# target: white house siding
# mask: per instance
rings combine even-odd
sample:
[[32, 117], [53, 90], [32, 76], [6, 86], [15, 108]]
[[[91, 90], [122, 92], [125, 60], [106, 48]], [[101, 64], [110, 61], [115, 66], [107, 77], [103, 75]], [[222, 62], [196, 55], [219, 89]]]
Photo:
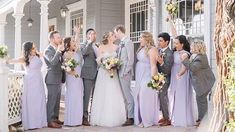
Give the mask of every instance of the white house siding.
[[[109, 31], [111, 31], [114, 26], [118, 24], [124, 24], [124, 4], [124, 0], [97, 0], [95, 1], [91, 0], [87, 0], [87, 27], [94, 25], [97, 32], [97, 41], [100, 41], [104, 32]], [[91, 14], [93, 13], [94, 15]], [[92, 22], [93, 20], [93, 24]], [[92, 1], [94, 2], [91, 2]], [[95, 5], [92, 5], [93, 4]]]
[[101, 33], [112, 30], [113, 27], [118, 24], [124, 24], [124, 19], [125, 9], [124, 0], [101, 0], [101, 15], [100, 19], [101, 25]]
[[96, 1], [98, 0], [85, 0], [87, 1], [86, 5], [87, 3], [87, 17], [86, 15], [87, 21], [86, 20], [87, 27], [86, 25], [87, 29], [90, 28], [95, 28], [96, 26], [95, 27], [96, 20], [95, 22], [96, 18], [95, 14], [96, 15], [95, 13], [98, 7], [98, 5], [96, 5]]

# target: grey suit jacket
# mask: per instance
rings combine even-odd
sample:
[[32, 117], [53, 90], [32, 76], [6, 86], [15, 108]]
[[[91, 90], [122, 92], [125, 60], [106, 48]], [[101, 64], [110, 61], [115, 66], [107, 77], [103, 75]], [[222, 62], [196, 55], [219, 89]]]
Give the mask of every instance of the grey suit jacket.
[[44, 59], [47, 66], [47, 73], [45, 79], [45, 83], [48, 84], [61, 84], [62, 82], [62, 67], [61, 69], [62, 61], [62, 53], [58, 52], [50, 45], [46, 48], [45, 53]]
[[185, 59], [183, 62], [183, 63], [190, 71], [190, 75], [193, 87], [194, 87], [195, 91], [198, 96], [202, 95], [210, 91], [213, 86], [215, 81], [215, 77], [208, 63], [208, 59], [206, 53], [205, 55], [199, 54], [198, 53], [195, 58], [190, 61], [189, 59]]
[[90, 79], [95, 79], [97, 74], [97, 65], [95, 52], [92, 46], [92, 43], [89, 43], [89, 45], [86, 41], [84, 45], [81, 45], [81, 50], [83, 57], [84, 61], [81, 72], [81, 78]]
[[122, 77], [125, 75], [130, 74], [133, 72], [134, 56], [134, 46], [132, 42], [129, 38], [126, 37], [123, 41], [122, 43], [125, 45], [121, 48], [119, 48], [119, 57], [122, 63], [122, 65], [118, 72], [119, 72], [119, 76]]
[[163, 59], [164, 63], [165, 64], [161, 65], [159, 63], [157, 64], [158, 68], [158, 72], [161, 73], [165, 74], [166, 78], [166, 82], [163, 87], [163, 89], [168, 89], [170, 83], [171, 75], [171, 71], [173, 64], [174, 60], [173, 62], [173, 52], [169, 47], [163, 52], [164, 54]]

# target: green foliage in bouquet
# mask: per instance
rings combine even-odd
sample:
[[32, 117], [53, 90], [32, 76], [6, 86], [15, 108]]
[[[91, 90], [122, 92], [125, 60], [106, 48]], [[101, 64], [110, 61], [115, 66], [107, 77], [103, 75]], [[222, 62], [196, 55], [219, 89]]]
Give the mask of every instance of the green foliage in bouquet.
[[75, 69], [79, 64], [75, 59], [71, 58], [69, 59], [67, 59], [65, 64], [72, 69]]
[[1, 45], [0, 46], [0, 58], [5, 58], [6, 57], [8, 53], [8, 49], [7, 46]]

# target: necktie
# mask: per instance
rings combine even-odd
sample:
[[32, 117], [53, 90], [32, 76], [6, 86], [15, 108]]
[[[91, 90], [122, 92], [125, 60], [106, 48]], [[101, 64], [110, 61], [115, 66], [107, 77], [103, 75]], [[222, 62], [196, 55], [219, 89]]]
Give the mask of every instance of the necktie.
[[122, 49], [124, 46], [124, 42], [122, 41], [121, 40], [120, 44], [118, 56], [119, 60], [121, 57], [121, 53]]

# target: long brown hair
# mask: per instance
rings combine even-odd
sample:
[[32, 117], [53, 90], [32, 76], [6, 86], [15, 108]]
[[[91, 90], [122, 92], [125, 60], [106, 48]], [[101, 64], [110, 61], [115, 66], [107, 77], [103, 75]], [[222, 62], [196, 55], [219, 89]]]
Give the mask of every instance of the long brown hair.
[[[23, 43], [23, 45], [24, 53], [23, 51], [24, 55], [24, 59], [27, 67], [30, 63], [29, 60], [30, 53], [33, 48], [34, 43], [32, 42], [27, 42]], [[39, 57], [39, 54], [35, 53], [37, 54], [35, 55]]]

